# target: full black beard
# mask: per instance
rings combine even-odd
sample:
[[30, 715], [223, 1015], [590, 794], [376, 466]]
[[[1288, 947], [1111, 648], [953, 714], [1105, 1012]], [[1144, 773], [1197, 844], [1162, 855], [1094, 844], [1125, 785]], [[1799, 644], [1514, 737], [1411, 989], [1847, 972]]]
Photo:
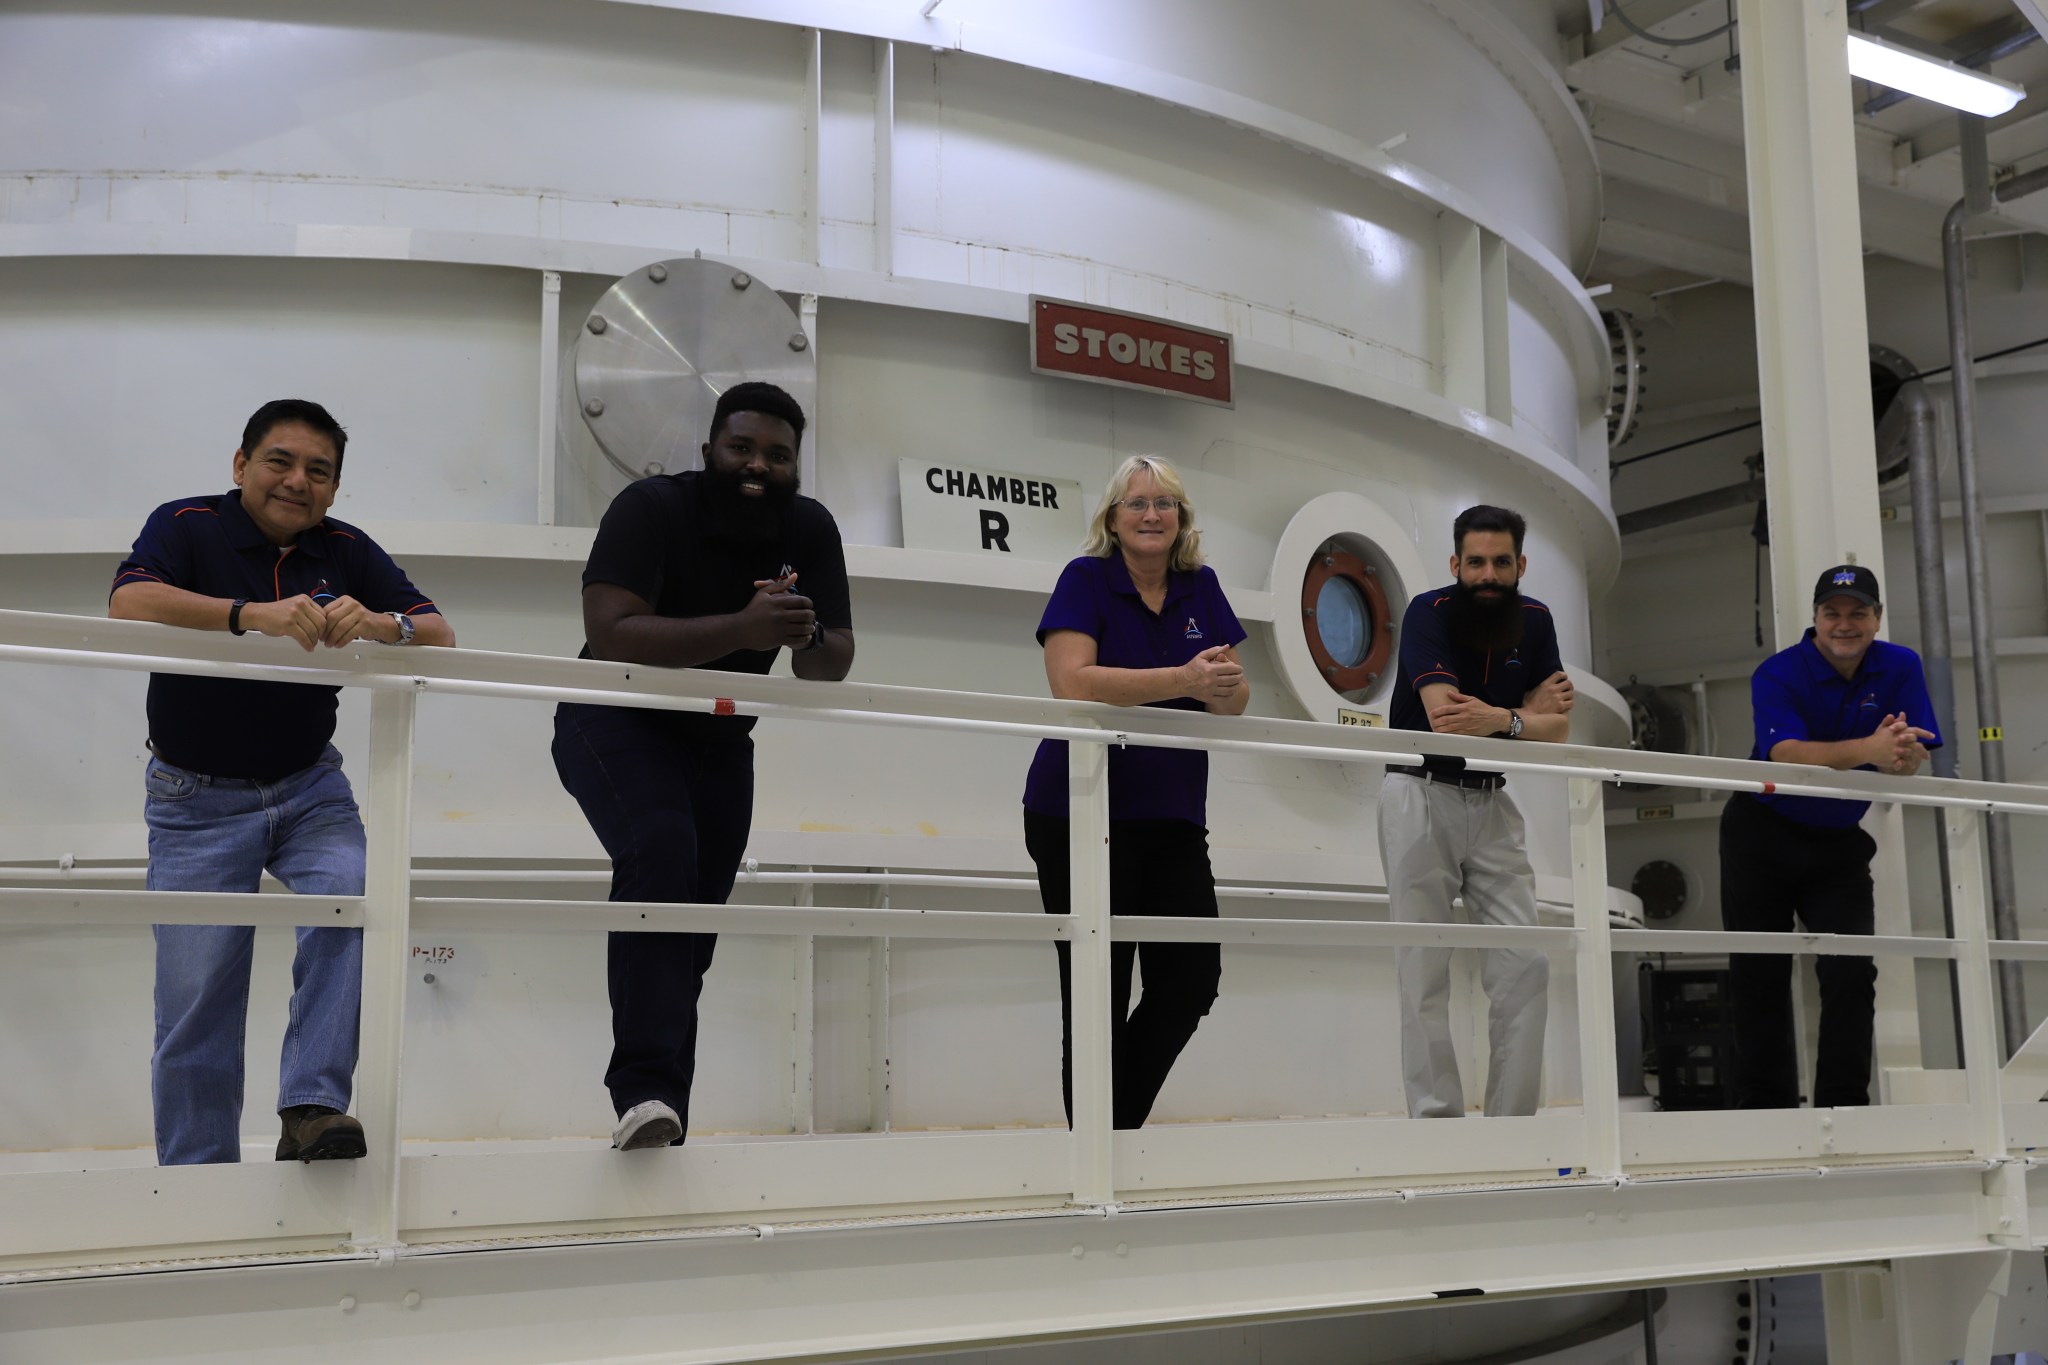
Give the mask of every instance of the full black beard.
[[1518, 585], [1500, 588], [1497, 596], [1489, 600], [1476, 587], [1460, 583], [1455, 586], [1450, 605], [1449, 625], [1453, 639], [1466, 648], [1484, 652], [1509, 650], [1519, 645], [1523, 630], [1523, 616]]
[[723, 473], [707, 465], [699, 475], [713, 519], [712, 533], [720, 538], [739, 541], [765, 541], [781, 539], [788, 513], [800, 488], [800, 480], [783, 485], [766, 480], [764, 497], [750, 497], [739, 492], [740, 476]]

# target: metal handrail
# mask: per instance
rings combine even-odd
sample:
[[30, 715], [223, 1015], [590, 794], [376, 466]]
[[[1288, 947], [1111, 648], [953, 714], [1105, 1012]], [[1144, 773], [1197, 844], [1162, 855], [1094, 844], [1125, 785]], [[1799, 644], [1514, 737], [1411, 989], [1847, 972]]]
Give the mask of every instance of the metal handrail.
[[2048, 786], [1839, 771], [1806, 765], [1468, 737], [1247, 716], [1224, 717], [1154, 708], [857, 682], [829, 682], [460, 649], [395, 650], [363, 644], [309, 656], [289, 641], [234, 639], [147, 623], [0, 610], [0, 660], [444, 694], [564, 701], [643, 708], [970, 731], [1017, 737], [1268, 754], [1351, 763], [1409, 762], [1430, 755], [1465, 758], [1489, 770], [1556, 777], [1655, 783], [1705, 789], [1853, 799], [2048, 816]]
[[[1074, 979], [1072, 1203], [1108, 1207], [1116, 1197], [1109, 1109], [1107, 988], [1112, 940], [1349, 946], [1519, 947], [1572, 956], [1579, 992], [1578, 1047], [1583, 1094], [1576, 1162], [1594, 1181], [1627, 1179], [1615, 1061], [1611, 953], [1657, 950], [1883, 954], [1955, 960], [1962, 988], [1969, 1134], [1940, 1137], [1941, 1153], [1961, 1142], [1988, 1166], [2010, 1162], [1993, 1030], [1992, 961], [2048, 957], [2048, 945], [1988, 942], [1978, 850], [1985, 813], [2048, 814], [2048, 788], [1916, 777], [1909, 779], [1780, 764], [1511, 741], [850, 682], [835, 683], [464, 650], [351, 646], [310, 657], [288, 641], [236, 639], [144, 623], [0, 611], [0, 661], [328, 684], [372, 691], [368, 795], [369, 870], [365, 896], [328, 898], [0, 886], [0, 923], [291, 923], [317, 908], [323, 921], [364, 926], [363, 1047], [356, 1094], [371, 1150], [355, 1173], [348, 1224], [355, 1245], [401, 1247], [398, 1099], [407, 945], [412, 929], [677, 929], [803, 935], [1068, 942]], [[440, 898], [415, 895], [409, 831], [417, 696], [427, 693], [554, 700], [1069, 741], [1075, 887], [1071, 914]], [[1137, 744], [1383, 766], [1434, 754], [1467, 759], [1487, 769], [1564, 779], [1571, 836], [1572, 926], [1416, 925], [1322, 919], [1195, 919], [1112, 916], [1108, 902], [1106, 746]], [[1613, 780], [1895, 802], [1941, 808], [1953, 846], [1957, 938], [1734, 935], [1614, 929], [1608, 919], [1603, 784]], [[1923, 1150], [1903, 1129], [1870, 1149], [1880, 1154]]]

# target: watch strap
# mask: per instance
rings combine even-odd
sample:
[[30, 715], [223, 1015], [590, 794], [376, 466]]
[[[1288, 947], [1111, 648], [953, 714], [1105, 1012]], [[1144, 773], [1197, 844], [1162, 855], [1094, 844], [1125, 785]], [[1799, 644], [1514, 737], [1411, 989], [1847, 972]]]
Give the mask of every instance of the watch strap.
[[240, 618], [243, 607], [247, 605], [247, 599], [235, 599], [231, 604], [227, 622], [227, 628], [232, 635], [239, 636], [246, 635], [247, 631], [240, 623]]

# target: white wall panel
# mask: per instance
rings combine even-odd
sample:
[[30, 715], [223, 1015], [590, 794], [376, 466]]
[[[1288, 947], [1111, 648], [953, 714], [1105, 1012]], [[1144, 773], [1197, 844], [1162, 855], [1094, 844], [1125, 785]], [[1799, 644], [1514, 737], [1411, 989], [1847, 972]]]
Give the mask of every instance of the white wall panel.
[[1003, 270], [1040, 267], [990, 263], [974, 250], [992, 248], [1051, 258], [1046, 293], [1062, 273], [1085, 267], [1070, 294], [1140, 311], [1169, 312], [1202, 326], [1275, 328], [1267, 335], [1301, 343], [1294, 329], [1321, 328], [1357, 342], [1347, 349], [1353, 364], [1411, 383], [1426, 384], [1432, 369], [1434, 214], [1326, 163], [1280, 153], [1254, 134], [1206, 123], [1192, 139], [1185, 115], [1127, 94], [1073, 82], [1049, 105], [1041, 75], [955, 53], [898, 56], [900, 231], [923, 241], [902, 244], [909, 260], [927, 262], [918, 274], [1015, 288]]
[[[189, 18], [149, 5], [0, 14], [0, 86], [16, 116], [0, 127], [0, 246], [44, 252], [120, 224], [143, 255], [0, 257], [0, 497], [18, 523], [99, 520], [129, 528], [161, 500], [223, 488], [240, 423], [260, 401], [291, 391], [328, 402], [354, 436], [336, 513], [371, 530], [462, 522], [522, 527], [536, 519], [540, 283], [535, 270], [407, 261], [413, 231], [456, 233], [493, 261], [507, 240], [742, 258], [798, 273], [815, 193], [822, 265], [869, 273], [887, 244], [899, 278], [1061, 294], [1233, 328], [1263, 356], [1434, 402], [1440, 359], [1436, 205], [1270, 140], [1141, 96], [983, 57], [898, 47], [893, 184], [877, 184], [877, 47], [866, 38], [825, 33], [816, 167], [803, 111], [809, 38], [799, 29], [626, 4], [369, 4], [331, 13], [234, 0]], [[1530, 590], [1553, 604], [1567, 660], [1587, 660], [1587, 566], [1612, 552], [1530, 459], [1396, 407], [1266, 369], [1240, 369], [1234, 410], [1030, 375], [1020, 324], [827, 296], [819, 314], [820, 402], [812, 484], [854, 545], [898, 546], [897, 461], [907, 455], [1077, 479], [1092, 497], [1125, 454], [1167, 454], [1186, 471], [1213, 563], [1230, 591], [1292, 599], [1303, 565], [1273, 565], [1276, 540], [1303, 503], [1335, 489], [1372, 499], [1436, 566], [1457, 509], [1483, 499], [1529, 514]], [[1565, 250], [1571, 179], [1513, 82], [1426, 7], [1078, 7], [1062, 3], [1032, 18], [1084, 50], [1120, 53], [1376, 141], [1408, 133], [1399, 153]], [[410, 986], [406, 1129], [423, 1138], [595, 1136], [607, 1122], [599, 1078], [608, 1045], [598, 938], [500, 933], [420, 945], [452, 951]], [[769, 721], [758, 732], [757, 844], [784, 856], [1024, 867], [1018, 806], [1032, 743]], [[1383, 956], [1231, 951], [1223, 998], [1161, 1103], [1162, 1118], [1398, 1109]], [[1059, 1122], [1057, 989], [1045, 946], [898, 944], [889, 964], [890, 1098], [898, 1126]], [[38, 1105], [0, 1120], [0, 1148], [146, 1144], [149, 942], [134, 933], [13, 936], [42, 984], [0, 1005], [0, 1030], [27, 1016], [50, 1048], [0, 1051], [0, 1093], [36, 1092]], [[7, 668], [0, 768], [49, 780], [0, 784], [0, 860], [140, 856], [141, 678]], [[421, 709], [414, 840], [422, 859], [597, 861], [598, 847], [551, 771], [547, 705], [430, 698]], [[1039, 597], [980, 585], [864, 580], [855, 587], [860, 679], [1040, 695]], [[1224, 755], [1211, 769], [1217, 859], [1270, 880], [1374, 879], [1373, 770]], [[780, 1132], [802, 1061], [794, 945], [737, 936], [721, 947], [708, 995], [698, 1127]], [[470, 647], [569, 655], [580, 644], [577, 562], [468, 555], [404, 556]], [[817, 1122], [856, 1129], [872, 1121], [868, 945], [830, 940], [817, 953]], [[1509, 336], [1520, 431], [1573, 460], [1580, 422], [1575, 327], [1518, 294]], [[95, 542], [69, 554], [0, 557], [0, 605], [97, 613], [121, 547]], [[262, 1135], [286, 977], [284, 935], [259, 947], [247, 1132]], [[557, 467], [559, 520], [588, 527], [625, 480], [584, 443], [569, 442]], [[1549, 785], [1517, 782], [1540, 871], [1565, 871], [1563, 805]], [[1261, 715], [1295, 715], [1270, 653], [1271, 625], [1255, 622], [1244, 653]], [[566, 271], [558, 340], [571, 341], [608, 278]], [[1552, 1094], [1576, 1094], [1562, 973]], [[366, 704], [349, 697], [336, 740], [362, 776]], [[895, 899], [1037, 912], [1028, 894]], [[897, 234], [875, 242], [876, 194], [892, 195]], [[188, 254], [276, 247], [282, 230], [298, 259]], [[69, 1074], [109, 1075], [119, 1095], [55, 1083]], [[75, 987], [103, 972], [119, 1003]]]
[[1249, 6], [1218, 0], [1148, 0], [1105, 7], [1078, 0], [1045, 0], [1030, 7], [1027, 19], [1003, 0], [950, 0], [943, 17], [979, 27], [1039, 35], [1066, 45], [1113, 54], [1255, 99], [1377, 145], [1407, 133], [1392, 155], [1456, 185], [1539, 236], [1560, 255], [1569, 256], [1569, 222], [1559, 148], [1547, 138], [1529, 103], [1463, 35], [1424, 5], [1404, 3], [1330, 4], [1304, 0]]
[[536, 280], [523, 272], [351, 262], [141, 258], [33, 260], [0, 258], [0, 370], [0, 432], [11, 457], [0, 463], [0, 502], [22, 518], [142, 518], [161, 501], [231, 487], [231, 459], [247, 417], [269, 398], [300, 395], [324, 403], [351, 433], [334, 511], [343, 520], [532, 521], [537, 484], [533, 445], [539, 309]]

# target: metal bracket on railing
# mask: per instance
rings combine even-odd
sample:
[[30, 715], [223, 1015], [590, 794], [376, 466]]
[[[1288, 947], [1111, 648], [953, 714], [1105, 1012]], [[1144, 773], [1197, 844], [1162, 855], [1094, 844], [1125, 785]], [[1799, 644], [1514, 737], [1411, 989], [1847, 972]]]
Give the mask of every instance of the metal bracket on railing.
[[416, 675], [411, 678], [411, 682], [416, 693], [423, 693], [429, 687], [429, 679], [423, 676]]
[[1127, 733], [1123, 732], [1116, 732], [1113, 737], [1115, 742], [1119, 748], [1128, 748], [1129, 738]]
[[760, 1241], [772, 1238], [775, 1234], [775, 1227], [769, 1224], [751, 1225], [750, 1229]]

